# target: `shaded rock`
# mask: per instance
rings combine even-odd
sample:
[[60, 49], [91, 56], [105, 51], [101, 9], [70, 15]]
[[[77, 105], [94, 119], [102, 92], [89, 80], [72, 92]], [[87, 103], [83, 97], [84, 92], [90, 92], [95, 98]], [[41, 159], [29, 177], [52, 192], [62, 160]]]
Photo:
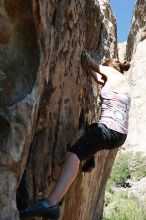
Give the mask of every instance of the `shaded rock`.
[[1, 11], [0, 22], [0, 54], [1, 52], [0, 61], [0, 107], [4, 107], [11, 106], [24, 99], [27, 95], [31, 93], [33, 87], [36, 79], [36, 73], [39, 63], [39, 52], [38, 48], [37, 35], [34, 22], [31, 3], [25, 2], [21, 0], [12, 1], [6, 0], [0, 6]]

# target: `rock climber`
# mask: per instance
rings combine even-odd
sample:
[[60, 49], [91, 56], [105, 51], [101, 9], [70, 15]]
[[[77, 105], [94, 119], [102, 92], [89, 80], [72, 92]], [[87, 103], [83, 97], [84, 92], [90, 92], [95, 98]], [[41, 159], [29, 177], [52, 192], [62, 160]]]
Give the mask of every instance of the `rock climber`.
[[55, 185], [54, 189], [48, 197], [33, 203], [31, 207], [20, 211], [20, 216], [25, 217], [33, 217], [40, 216], [57, 219], [60, 214], [60, 208], [59, 203], [62, 199], [68, 190], [70, 186], [75, 179], [79, 170], [80, 162], [89, 158], [97, 152], [101, 150], [108, 150], [118, 148], [123, 145], [126, 139], [128, 131], [128, 117], [130, 106], [130, 88], [126, 79], [123, 73], [130, 68], [130, 64], [127, 62], [121, 63], [118, 59], [113, 59], [105, 61], [102, 65], [98, 65], [91, 57], [89, 54], [85, 53], [82, 56], [82, 64], [86, 65], [90, 69], [90, 73], [94, 80], [102, 86], [101, 93], [101, 113], [100, 118], [98, 123], [94, 123], [91, 127], [89, 131], [80, 138], [71, 148], [67, 154], [66, 159], [59, 178]]

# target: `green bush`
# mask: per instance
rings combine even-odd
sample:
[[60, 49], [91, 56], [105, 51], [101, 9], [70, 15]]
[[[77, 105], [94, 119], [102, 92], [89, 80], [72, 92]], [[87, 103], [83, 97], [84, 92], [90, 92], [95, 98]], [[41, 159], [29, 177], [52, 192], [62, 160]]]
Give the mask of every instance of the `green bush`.
[[146, 220], [146, 217], [136, 201], [136, 200], [128, 198], [119, 198], [119, 196], [117, 196], [117, 200], [113, 200], [116, 202], [113, 205], [112, 210], [108, 211], [105, 215], [103, 219], [104, 220]]
[[131, 152], [127, 152], [125, 153], [119, 153], [117, 157], [113, 166], [112, 172], [108, 182], [107, 186], [109, 189], [109, 190], [114, 186], [119, 186], [126, 187], [126, 181], [129, 179], [136, 181], [146, 176], [146, 156], [144, 155], [140, 152], [133, 153]]
[[128, 165], [129, 169], [131, 173], [131, 179], [135, 181], [139, 180], [144, 177], [146, 176], [146, 156], [142, 154], [144, 153], [141, 152], [136, 152], [138, 153], [133, 153], [132, 155], [132, 152], [130, 158], [129, 156]]
[[128, 199], [128, 197], [127, 192], [122, 191], [118, 190], [120, 191], [115, 191], [111, 192], [106, 190], [105, 195], [105, 206], [107, 206], [112, 203], [116, 201], [117, 202], [119, 202], [122, 198], [124, 200]]
[[126, 180], [130, 178], [130, 171], [128, 165], [128, 161], [129, 155], [124, 153], [122, 154], [120, 154], [116, 159], [114, 165], [112, 169], [112, 172], [110, 178], [108, 182], [108, 186], [114, 186], [112, 185], [119, 186], [123, 186], [123, 185], [126, 181]]
[[127, 184], [127, 180], [130, 179], [134, 181], [140, 180], [142, 178], [146, 176], [146, 156], [145, 156], [140, 152], [135, 153], [129, 152], [125, 152], [127, 153], [119, 153], [116, 159], [108, 182], [107, 185], [105, 196], [105, 212], [103, 220], [146, 220], [146, 212], [145, 207], [139, 207], [138, 203], [135, 198], [128, 198], [128, 191], [126, 190]]

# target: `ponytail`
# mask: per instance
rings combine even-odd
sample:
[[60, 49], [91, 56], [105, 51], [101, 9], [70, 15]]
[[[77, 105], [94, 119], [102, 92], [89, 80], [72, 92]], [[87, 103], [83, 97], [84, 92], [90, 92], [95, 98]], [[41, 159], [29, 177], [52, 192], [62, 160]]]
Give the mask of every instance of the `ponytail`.
[[107, 60], [101, 65], [106, 66], [111, 66], [120, 72], [123, 73], [126, 71], [128, 71], [130, 67], [130, 63], [126, 61], [123, 63], [122, 64], [119, 60], [115, 59], [110, 59], [112, 60]]
[[128, 71], [130, 67], [130, 63], [126, 61], [123, 63], [121, 63], [121, 69], [124, 71], [122, 72]]

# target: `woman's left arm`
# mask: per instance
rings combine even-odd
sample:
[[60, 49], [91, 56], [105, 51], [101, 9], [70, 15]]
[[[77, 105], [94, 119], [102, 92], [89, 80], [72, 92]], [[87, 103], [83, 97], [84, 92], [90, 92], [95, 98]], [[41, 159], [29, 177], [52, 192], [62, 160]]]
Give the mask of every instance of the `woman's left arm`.
[[90, 73], [94, 80], [101, 85], [104, 85], [106, 81], [106, 78], [102, 76], [98, 73], [92, 70], [90, 70]]

